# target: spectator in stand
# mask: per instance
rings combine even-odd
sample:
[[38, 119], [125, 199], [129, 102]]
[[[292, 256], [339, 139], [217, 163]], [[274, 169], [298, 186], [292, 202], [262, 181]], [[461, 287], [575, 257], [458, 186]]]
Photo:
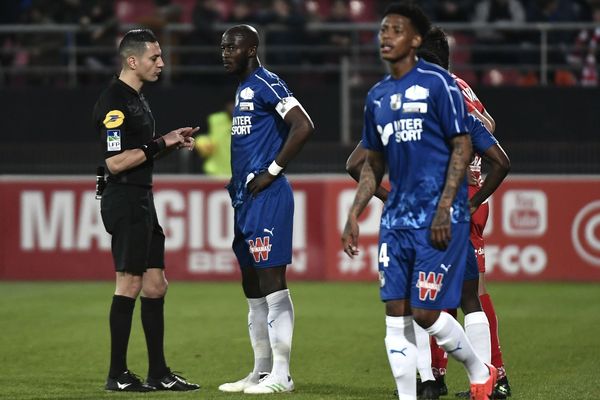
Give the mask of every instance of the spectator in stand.
[[[65, 43], [65, 38], [63, 33], [57, 33], [39, 32], [41, 33], [25, 34], [21, 35], [19, 41], [26, 50], [26, 64], [37, 67], [59, 67], [65, 65], [61, 50]], [[56, 23], [55, 19], [57, 4], [47, 0], [39, 0], [32, 2], [24, 17], [24, 23], [33, 24], [49, 24]], [[30, 83], [43, 85], [64, 82], [64, 79], [59, 79], [56, 74], [49, 74], [43, 71], [28, 74], [28, 79]]]
[[[145, 15], [141, 15], [138, 19], [138, 23], [155, 31], [161, 31], [165, 25], [172, 23], [179, 23], [181, 20], [183, 10], [181, 6], [171, 0], [153, 0], [154, 6], [154, 11]], [[169, 36], [173, 38], [173, 35]]]
[[[306, 24], [317, 23], [323, 23], [328, 16], [324, 9], [323, 5], [317, 0], [308, 0], [304, 2], [304, 9]], [[322, 30], [310, 29], [305, 30], [305, 41], [310, 46], [321, 46], [326, 45], [327, 36], [328, 32], [323, 32]], [[325, 63], [325, 60], [330, 53], [335, 50], [322, 52], [311, 52], [309, 59], [310, 64], [315, 65], [321, 65]]]
[[[580, 81], [581, 85], [590, 87], [598, 85], [598, 78], [597, 59], [600, 40], [600, 26], [593, 29], [585, 29], [580, 31], [576, 39], [573, 53], [569, 55], [568, 60], [571, 65], [581, 69], [581, 74]], [[593, 8], [591, 13], [593, 22], [600, 24], [600, 4], [596, 4]]]
[[[11, 79], [3, 72], [4, 66], [16, 66], [19, 58], [18, 55], [23, 53], [18, 42], [18, 35], [14, 34], [2, 34], [0, 41], [0, 88]], [[0, 1], [0, 24], [15, 24], [19, 23], [25, 6], [16, 1]]]
[[[526, 15], [523, 5], [517, 0], [485, 0], [478, 3], [475, 8], [475, 12], [472, 21], [479, 24], [500, 25], [521, 24], [525, 22]], [[515, 62], [515, 58], [510, 54], [514, 54], [514, 49], [500, 51], [493, 46], [512, 45], [518, 45], [520, 41], [520, 35], [512, 31], [504, 31], [497, 29], [478, 29], [476, 35], [478, 44], [492, 46], [492, 48], [485, 51], [475, 52], [475, 63], [508, 63]]]
[[435, 1], [433, 11], [432, 18], [439, 22], [467, 22], [471, 19], [474, 9], [474, 0], [443, 0], [441, 1]]
[[[573, 22], [582, 21], [584, 15], [589, 15], [584, 5], [571, 0], [530, 0], [527, 10], [527, 20], [530, 22], [545, 22], [550, 23]], [[575, 40], [575, 32], [567, 30], [549, 30], [547, 39], [549, 47], [548, 54], [548, 62], [552, 68], [549, 69], [548, 80], [550, 82], [557, 79], [565, 69], [570, 46]], [[539, 34], [536, 33], [528, 39], [534, 44], [538, 45], [540, 42]], [[531, 56], [528, 62], [539, 63], [539, 59], [536, 54]]]
[[[118, 34], [118, 21], [114, 14], [114, 0], [100, 0], [93, 2], [87, 3], [87, 9], [80, 18], [79, 22], [83, 28], [87, 28], [79, 37], [79, 45], [84, 47], [113, 48]], [[116, 65], [119, 60], [112, 53], [98, 52], [99, 53], [85, 54], [80, 61], [85, 67], [85, 71], [97, 71], [107, 67], [112, 67]], [[93, 81], [96, 78], [92, 76], [88, 78]], [[106, 78], [102, 76], [103, 81]]]
[[[219, 39], [220, 35], [215, 31], [214, 27], [216, 23], [221, 22], [222, 18], [219, 8], [219, 4], [218, 0], [202, 0], [197, 2], [192, 13], [192, 23], [194, 26], [194, 32], [192, 33], [193, 41], [189, 44], [193, 46], [211, 45]], [[202, 54], [195, 58], [195, 64], [204, 64], [208, 62], [205, 58], [205, 54]], [[220, 61], [220, 59], [216, 53], [214, 59]]]
[[271, 6], [268, 10], [259, 12], [257, 22], [267, 26], [265, 42], [269, 45], [268, 63], [273, 65], [278, 64], [297, 65], [302, 63], [302, 53], [294, 50], [290, 50], [289, 47], [297, 46], [307, 44], [305, 34], [305, 17], [291, 0], [272, 0]]
[[582, 3], [571, 0], [531, 0], [528, 2], [527, 13], [527, 20], [531, 22], [575, 22], [583, 20], [586, 13], [589, 12], [589, 6]]
[[[328, 51], [325, 56], [325, 62], [330, 63], [339, 64], [341, 56], [349, 54], [350, 46], [352, 42], [352, 32], [347, 29], [345, 30], [341, 29], [338, 31], [327, 31], [322, 39], [321, 44], [335, 47], [336, 50]], [[351, 23], [350, 12], [348, 0], [335, 0], [331, 6], [329, 15], [324, 22], [334, 24], [347, 24]]]
[[226, 21], [228, 23], [236, 24], [251, 23], [256, 20], [255, 11], [250, 1], [246, 0], [241, 0], [235, 2], [232, 9], [230, 14]]
[[[220, 41], [220, 34], [214, 28], [215, 24], [221, 22], [223, 18], [218, 0], [199, 0], [194, 7], [192, 14], [192, 23], [194, 27], [193, 31], [188, 35], [182, 39], [182, 45], [198, 47], [206, 46], [208, 51], [193, 51], [182, 54], [182, 64], [189, 66], [211, 65], [213, 66], [221, 64], [221, 59], [219, 53], [214, 51], [214, 43]], [[197, 75], [193, 75], [192, 81], [201, 81], [207, 78]]]

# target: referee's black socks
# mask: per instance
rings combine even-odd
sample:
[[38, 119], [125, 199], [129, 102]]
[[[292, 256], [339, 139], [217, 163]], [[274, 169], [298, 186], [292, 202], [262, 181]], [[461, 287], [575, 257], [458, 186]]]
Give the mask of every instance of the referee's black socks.
[[132, 322], [132, 317], [136, 299], [124, 296], [115, 295], [113, 297], [109, 318], [111, 338], [111, 357], [110, 362], [109, 377], [116, 378], [127, 369], [127, 361], [126, 363], [128, 343], [130, 335]]
[[154, 378], [159, 379], [170, 372], [165, 362], [163, 342], [164, 340], [164, 297], [158, 298], [154, 298], [140, 297], [141, 301], [141, 319], [146, 339], [148, 354], [149, 365], [148, 372], [148, 376]]

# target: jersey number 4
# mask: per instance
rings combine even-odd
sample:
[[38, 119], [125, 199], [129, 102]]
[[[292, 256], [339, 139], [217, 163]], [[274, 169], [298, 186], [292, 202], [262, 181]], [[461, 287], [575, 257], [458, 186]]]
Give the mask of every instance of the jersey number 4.
[[378, 262], [382, 264], [384, 268], [385, 267], [388, 267], [390, 258], [387, 254], [387, 243], [383, 242], [385, 243], [381, 243], [381, 245], [378, 258]]

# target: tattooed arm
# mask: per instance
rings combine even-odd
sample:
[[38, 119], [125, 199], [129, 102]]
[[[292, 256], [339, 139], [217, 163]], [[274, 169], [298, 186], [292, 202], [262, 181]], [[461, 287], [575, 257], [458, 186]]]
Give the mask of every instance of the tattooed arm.
[[[367, 151], [362, 145], [362, 141], [357, 144], [356, 147], [347, 160], [346, 165], [346, 170], [353, 179], [358, 182], [361, 174], [362, 168], [366, 158]], [[390, 192], [382, 186], [380, 184], [375, 191], [374, 195], [378, 198], [385, 203]]]
[[348, 218], [341, 238], [343, 247], [345, 253], [352, 258], [358, 254], [358, 240], [359, 230], [357, 220], [380, 185], [382, 179], [385, 172], [385, 162], [383, 153], [367, 150], [366, 158], [363, 165], [357, 190], [353, 203], [349, 212]]
[[431, 224], [431, 240], [434, 247], [442, 250], [446, 249], [451, 238], [451, 219], [450, 210], [458, 189], [465, 178], [466, 169], [471, 159], [472, 147], [470, 137], [467, 133], [452, 138], [450, 142], [452, 149], [445, 183], [437, 208], [436, 212]]

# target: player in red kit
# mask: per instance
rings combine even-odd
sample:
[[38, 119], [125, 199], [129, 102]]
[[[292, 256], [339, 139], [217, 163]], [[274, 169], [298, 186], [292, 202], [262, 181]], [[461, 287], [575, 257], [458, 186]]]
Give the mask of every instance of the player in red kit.
[[[491, 346], [491, 363], [498, 369], [498, 379], [494, 393], [494, 399], [504, 399], [512, 394], [506, 374], [499, 342], [497, 323], [497, 319], [491, 298], [487, 292], [485, 284], [485, 256], [483, 232], [488, 218], [489, 208], [487, 201], [480, 201], [487, 198], [490, 194], [478, 193], [482, 186], [481, 169], [481, 156], [475, 153], [467, 173], [469, 196], [472, 210], [477, 210], [471, 215], [470, 238], [475, 250], [479, 272], [479, 282], [478, 291], [480, 303], [489, 323]], [[463, 95], [468, 112], [478, 118], [492, 134], [495, 129], [495, 122], [470, 86], [462, 79], [452, 74]], [[439, 28], [433, 27], [428, 34], [422, 48], [431, 51], [440, 57], [444, 68], [448, 68], [447, 62], [449, 53], [446, 34]], [[443, 380], [448, 360], [444, 350], [439, 347], [432, 337], [432, 369], [437, 380]], [[469, 391], [459, 393], [456, 395], [469, 397]], [[452, 314], [456, 317], [456, 310], [448, 310]]]

